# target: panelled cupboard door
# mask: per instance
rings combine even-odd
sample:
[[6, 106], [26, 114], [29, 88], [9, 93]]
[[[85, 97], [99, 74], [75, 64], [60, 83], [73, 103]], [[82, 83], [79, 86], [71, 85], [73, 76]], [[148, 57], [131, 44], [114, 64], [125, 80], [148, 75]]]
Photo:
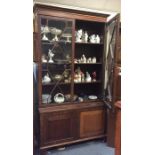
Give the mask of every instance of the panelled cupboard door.
[[76, 114], [72, 112], [68, 111], [64, 111], [66, 112], [55, 112], [51, 113], [41, 114], [41, 127], [40, 131], [41, 137], [41, 145], [43, 146], [53, 144], [55, 144], [71, 140], [74, 140], [76, 135], [77, 135], [77, 126], [76, 128], [77, 123]]
[[91, 136], [95, 136], [102, 135], [104, 132], [104, 110], [97, 110], [93, 111], [84, 111], [80, 113], [80, 138], [88, 137]]

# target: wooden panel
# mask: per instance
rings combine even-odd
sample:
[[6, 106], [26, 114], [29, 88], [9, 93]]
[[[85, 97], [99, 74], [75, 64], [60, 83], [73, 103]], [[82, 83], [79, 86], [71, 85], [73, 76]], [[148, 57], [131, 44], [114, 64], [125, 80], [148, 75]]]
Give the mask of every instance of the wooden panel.
[[36, 62], [38, 61], [38, 58], [37, 53], [38, 55], [37, 50], [38, 43], [37, 40], [37, 33], [33, 32], [33, 61]]
[[42, 146], [47, 145], [63, 142], [69, 140], [73, 140], [77, 134], [77, 129], [76, 124], [77, 126], [77, 121], [75, 113], [71, 112], [58, 112], [56, 113], [50, 113], [42, 114], [41, 117], [41, 144]]
[[[108, 146], [113, 147], [114, 147], [114, 143], [115, 131], [115, 124], [116, 116], [116, 112], [115, 112], [108, 110], [108, 115], [107, 119], [108, 123], [107, 132], [107, 142]], [[119, 67], [115, 67], [114, 85], [114, 91], [113, 95], [114, 93], [113, 99], [114, 97], [114, 102], [115, 102], [121, 99], [121, 75], [119, 75], [121, 68]]]
[[103, 134], [104, 130], [104, 111], [102, 110], [96, 110], [94, 111], [85, 111], [80, 113], [80, 135], [81, 139], [83, 137], [93, 136]]
[[121, 100], [121, 73], [120, 75], [121, 71], [121, 67], [116, 66], [115, 69], [114, 83], [114, 102], [119, 101], [117, 100]]
[[115, 155], [121, 155], [121, 102], [119, 101], [115, 103], [116, 109], [116, 121], [115, 136]]

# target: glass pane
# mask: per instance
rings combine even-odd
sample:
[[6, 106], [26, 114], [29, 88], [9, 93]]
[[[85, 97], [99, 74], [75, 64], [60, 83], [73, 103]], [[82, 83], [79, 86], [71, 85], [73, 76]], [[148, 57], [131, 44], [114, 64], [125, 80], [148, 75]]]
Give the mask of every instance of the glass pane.
[[[42, 69], [42, 103], [45, 104], [51, 104], [66, 103], [70, 101], [71, 99], [71, 60], [72, 54], [71, 56], [72, 50], [72, 21], [63, 20], [59, 19], [45, 18], [41, 18], [41, 35], [42, 51], [41, 55]], [[65, 97], [67, 96], [68, 98]]]
[[116, 42], [115, 38], [116, 40], [116, 21], [113, 21], [107, 28], [107, 35], [106, 50], [106, 58], [105, 73], [105, 85], [104, 85], [107, 92], [106, 93], [107, 98], [111, 101], [112, 101], [112, 88], [113, 78], [114, 56]]

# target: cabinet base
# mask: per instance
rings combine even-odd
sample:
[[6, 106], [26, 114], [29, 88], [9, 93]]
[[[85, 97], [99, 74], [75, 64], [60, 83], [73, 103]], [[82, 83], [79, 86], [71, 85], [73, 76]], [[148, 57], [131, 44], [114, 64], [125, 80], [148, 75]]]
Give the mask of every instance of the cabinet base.
[[57, 144], [50, 145], [46, 146], [40, 147], [40, 151], [43, 152], [55, 147], [59, 147], [71, 144], [73, 144], [86, 141], [91, 140], [93, 140], [101, 138], [106, 138], [106, 135], [101, 135], [97, 136], [85, 138], [80, 139], [72, 141], [65, 142]]

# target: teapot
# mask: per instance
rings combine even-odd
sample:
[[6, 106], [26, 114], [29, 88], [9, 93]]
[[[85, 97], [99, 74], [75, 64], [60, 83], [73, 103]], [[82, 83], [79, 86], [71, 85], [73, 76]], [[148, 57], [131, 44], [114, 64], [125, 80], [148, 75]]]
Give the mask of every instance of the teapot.
[[57, 103], [63, 103], [65, 99], [64, 95], [61, 93], [57, 93], [54, 97], [54, 101]]

